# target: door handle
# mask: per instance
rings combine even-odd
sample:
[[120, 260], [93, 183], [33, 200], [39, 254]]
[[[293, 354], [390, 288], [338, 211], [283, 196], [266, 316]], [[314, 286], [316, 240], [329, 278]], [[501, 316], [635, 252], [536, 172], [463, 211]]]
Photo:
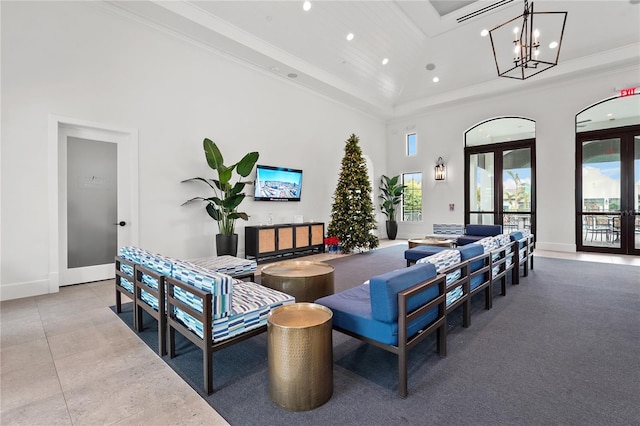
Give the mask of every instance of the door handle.
[[121, 221], [117, 223], [114, 223], [114, 225], [123, 227], [127, 224], [126, 223], [125, 221]]

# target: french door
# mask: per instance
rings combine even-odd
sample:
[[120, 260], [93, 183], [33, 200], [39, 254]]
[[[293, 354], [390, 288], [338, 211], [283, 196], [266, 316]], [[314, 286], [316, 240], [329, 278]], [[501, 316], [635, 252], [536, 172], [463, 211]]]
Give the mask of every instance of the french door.
[[631, 126], [581, 133], [577, 134], [576, 159], [576, 243], [578, 251], [590, 251], [611, 253], [640, 255], [640, 126]]
[[465, 148], [465, 224], [501, 224], [505, 233], [521, 229], [530, 229], [533, 234], [536, 226], [535, 203], [535, 139], [528, 139], [519, 141], [470, 147]]

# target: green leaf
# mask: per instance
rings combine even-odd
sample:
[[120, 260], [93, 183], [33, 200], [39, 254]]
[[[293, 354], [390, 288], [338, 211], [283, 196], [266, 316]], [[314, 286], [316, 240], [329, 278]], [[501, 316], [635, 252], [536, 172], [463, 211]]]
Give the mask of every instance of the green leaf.
[[203, 142], [204, 149], [207, 162], [210, 168], [216, 170], [223, 166], [223, 158], [221, 153], [219, 149], [215, 143], [206, 137]]
[[259, 152], [250, 152], [243, 157], [237, 164], [237, 170], [236, 168], [238, 174], [243, 177], [247, 177], [252, 171], [259, 157]]

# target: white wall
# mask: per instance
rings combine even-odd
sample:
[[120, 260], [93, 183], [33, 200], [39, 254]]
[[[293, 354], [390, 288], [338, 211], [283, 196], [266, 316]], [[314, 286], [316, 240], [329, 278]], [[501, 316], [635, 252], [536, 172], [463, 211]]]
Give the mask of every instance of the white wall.
[[[250, 69], [224, 57], [135, 22], [87, 2], [2, 2], [2, 81], [1, 246], [0, 299], [20, 297], [41, 293], [56, 265], [49, 265], [47, 122], [50, 114], [139, 130], [140, 246], [181, 259], [215, 254], [213, 243], [217, 227], [201, 207], [179, 205], [193, 196], [206, 194], [206, 187], [179, 182], [187, 177], [209, 175], [202, 148], [204, 136], [218, 142], [227, 163], [239, 160], [247, 151], [260, 151], [260, 163], [304, 169], [303, 200], [299, 203], [267, 203], [248, 200], [240, 206], [251, 215], [250, 224], [265, 223], [270, 212], [275, 222], [291, 222], [294, 215], [327, 223], [346, 139], [353, 133], [359, 135], [363, 152], [372, 160], [378, 176], [386, 170], [384, 122], [302, 89], [266, 71]], [[247, 223], [238, 221], [242, 256], [244, 249], [242, 228]]]
[[[528, 89], [453, 106], [442, 108], [409, 118], [394, 120], [388, 124], [387, 170], [390, 175], [419, 171], [423, 172], [423, 221], [419, 223], [400, 223], [398, 238], [409, 238], [431, 233], [433, 223], [464, 223], [464, 132], [474, 125], [487, 119], [500, 116], [519, 116], [536, 120], [537, 204], [537, 247], [541, 249], [575, 252], [575, 115], [588, 106], [601, 100], [616, 95], [614, 89], [637, 83], [640, 70], [637, 66], [622, 70], [614, 71], [542, 85]], [[418, 136], [418, 156], [407, 158], [404, 154], [404, 143], [405, 133], [416, 131]], [[447, 167], [447, 179], [443, 182], [434, 182], [433, 171], [438, 156], [443, 156]], [[526, 87], [526, 82], [514, 81], [514, 89], [519, 85]], [[455, 203], [455, 212], [449, 212], [449, 203]]]

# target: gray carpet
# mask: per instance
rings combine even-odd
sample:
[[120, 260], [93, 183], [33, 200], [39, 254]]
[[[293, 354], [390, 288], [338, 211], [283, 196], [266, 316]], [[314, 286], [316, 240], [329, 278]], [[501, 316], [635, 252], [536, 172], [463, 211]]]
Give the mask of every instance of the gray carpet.
[[[439, 425], [640, 425], [640, 267], [536, 258], [535, 270], [517, 286], [508, 285], [506, 298], [496, 294], [492, 311], [483, 310], [482, 294], [474, 298], [471, 328], [461, 328], [459, 311], [449, 315], [448, 356], [442, 359], [436, 354], [434, 339], [426, 339], [409, 354], [409, 398], [400, 400], [397, 391], [397, 357], [334, 331], [334, 393], [328, 403], [312, 411], [292, 413], [273, 406], [267, 394], [266, 334], [258, 336], [214, 354], [214, 393], [204, 398], [232, 425], [388, 425], [392, 424]], [[328, 261], [335, 265], [336, 290], [359, 284], [370, 276], [405, 266], [402, 245]], [[164, 360], [200, 393], [202, 385], [201, 352], [185, 339], [178, 339], [178, 357]], [[155, 326], [151, 321], [140, 337], [153, 348], [157, 348]], [[130, 323], [131, 312], [120, 315], [123, 320]]]

